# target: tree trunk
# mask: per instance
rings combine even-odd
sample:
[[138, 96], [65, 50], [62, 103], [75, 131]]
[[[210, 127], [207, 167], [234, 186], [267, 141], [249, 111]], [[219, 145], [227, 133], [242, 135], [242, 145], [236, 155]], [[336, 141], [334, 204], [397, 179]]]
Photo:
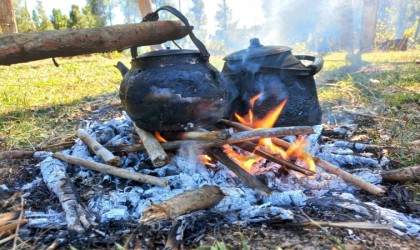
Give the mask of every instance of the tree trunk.
[[106, 52], [117, 50], [123, 50], [131, 47], [158, 44], [168, 41], [179, 39], [186, 36], [190, 30], [180, 22], [176, 21], [157, 21], [134, 24], [119, 25], [100, 28], [94, 28], [74, 30], [59, 30], [7, 35], [0, 36], [0, 65], [7, 65], [49, 58], [81, 55], [93, 53]]
[[14, 13], [13, 0], [3, 0], [1, 1], [0, 16], [0, 25], [2, 29], [3, 34], [11, 34], [16, 33], [18, 32], [17, 27], [15, 15]]
[[353, 53], [354, 49], [353, 38], [353, 8], [352, 1], [344, 1], [343, 4], [340, 9], [341, 14], [340, 17], [340, 28], [341, 26], [340, 35], [340, 48], [341, 50]]
[[362, 23], [361, 40], [360, 44], [360, 48], [361, 52], [368, 52], [373, 50], [374, 46], [376, 31], [377, 13], [379, 4], [379, 0], [364, 0], [363, 4]]
[[[142, 16], [144, 17], [148, 14], [152, 12], [153, 12], [153, 10], [151, 0], [137, 0], [140, 11]], [[151, 45], [150, 48], [152, 51], [155, 50], [160, 50], [164, 49], [162, 45], [158, 44], [156, 45]]]

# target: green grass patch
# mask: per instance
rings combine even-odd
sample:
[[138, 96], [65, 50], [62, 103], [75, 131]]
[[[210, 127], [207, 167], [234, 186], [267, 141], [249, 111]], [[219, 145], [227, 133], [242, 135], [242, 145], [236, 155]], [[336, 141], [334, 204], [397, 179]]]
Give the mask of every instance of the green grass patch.
[[0, 67], [0, 140], [7, 148], [26, 147], [31, 147], [36, 144], [55, 134], [66, 133], [72, 133], [74, 124], [78, 121], [77, 117], [83, 115], [81, 105], [104, 95], [117, 94], [122, 77], [114, 65], [120, 60], [127, 64], [130, 59], [115, 53], [110, 54], [99, 54], [91, 56], [57, 59], [61, 67], [55, 67], [51, 60], [45, 60]]

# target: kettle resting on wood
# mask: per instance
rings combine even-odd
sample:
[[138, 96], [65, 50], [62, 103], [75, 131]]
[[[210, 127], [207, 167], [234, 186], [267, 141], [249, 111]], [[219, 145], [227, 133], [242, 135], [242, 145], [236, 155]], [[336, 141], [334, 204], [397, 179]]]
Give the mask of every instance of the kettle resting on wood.
[[228, 83], [222, 74], [209, 63], [209, 54], [203, 43], [195, 37], [187, 19], [177, 10], [169, 6], [165, 6], [146, 16], [155, 20], [158, 12], [162, 10], [168, 11], [176, 16], [190, 29], [189, 36], [199, 50], [163, 50], [149, 52], [139, 56], [132, 50], [133, 57], [130, 70], [120, 63], [116, 66], [123, 76], [119, 94], [124, 109], [136, 125], [145, 130], [166, 132], [187, 130], [214, 124], [228, 113], [232, 92]]

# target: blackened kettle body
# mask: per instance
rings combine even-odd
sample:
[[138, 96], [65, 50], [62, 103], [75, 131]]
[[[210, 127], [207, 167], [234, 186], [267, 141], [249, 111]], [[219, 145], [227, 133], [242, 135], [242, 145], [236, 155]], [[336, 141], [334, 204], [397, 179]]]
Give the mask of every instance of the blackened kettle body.
[[[163, 131], [161, 132], [187, 130], [214, 124], [227, 113], [230, 97], [227, 83], [223, 75], [209, 63], [209, 54], [203, 44], [190, 32], [190, 37], [199, 50], [167, 50], [153, 51], [133, 58], [130, 70], [124, 75], [119, 92], [123, 107], [129, 116], [138, 127], [150, 131]], [[182, 20], [186, 26], [190, 28], [189, 23], [182, 14], [172, 7], [165, 6], [158, 9], [155, 13], [161, 10], [168, 10]]]
[[[323, 59], [310, 56], [294, 56], [291, 52], [291, 48], [283, 46], [265, 46], [261, 45], [258, 39], [254, 37], [249, 48], [231, 54], [224, 58], [225, 62], [222, 72], [225, 76], [235, 84], [239, 91], [239, 96], [234, 102], [231, 113], [246, 114], [251, 107], [249, 102], [251, 98], [262, 93], [262, 97], [257, 99], [254, 104], [253, 109], [254, 116], [261, 118], [287, 98], [286, 104], [282, 112], [276, 122], [274, 126], [284, 126], [313, 125], [321, 123], [321, 110], [318, 99], [314, 78], [313, 76], [322, 69], [323, 63]], [[300, 60], [308, 60], [313, 62], [308, 66], [304, 65]]]

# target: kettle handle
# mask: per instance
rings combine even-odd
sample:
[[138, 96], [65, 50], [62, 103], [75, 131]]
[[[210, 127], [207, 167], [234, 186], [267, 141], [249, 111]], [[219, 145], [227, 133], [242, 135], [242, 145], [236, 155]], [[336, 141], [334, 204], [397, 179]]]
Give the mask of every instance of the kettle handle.
[[323, 66], [324, 61], [322, 58], [318, 57], [311, 56], [307, 55], [296, 55], [294, 56], [300, 60], [305, 60], [312, 61], [312, 63], [306, 67], [310, 69], [310, 73], [313, 75], [317, 74], [322, 68]]
[[196, 37], [192, 31], [193, 29], [190, 25], [187, 19], [183, 14], [173, 7], [169, 6], [163, 6], [159, 8], [154, 12], [150, 13], [145, 16], [142, 21], [145, 22], [152, 21], [156, 21], [159, 19], [158, 12], [162, 10], [165, 10], [171, 13], [181, 20], [185, 25], [188, 29], [189, 31], [188, 33], [191, 39], [197, 48], [199, 49], [200, 53], [204, 60], [208, 62], [209, 60], [210, 55], [204, 44]]

